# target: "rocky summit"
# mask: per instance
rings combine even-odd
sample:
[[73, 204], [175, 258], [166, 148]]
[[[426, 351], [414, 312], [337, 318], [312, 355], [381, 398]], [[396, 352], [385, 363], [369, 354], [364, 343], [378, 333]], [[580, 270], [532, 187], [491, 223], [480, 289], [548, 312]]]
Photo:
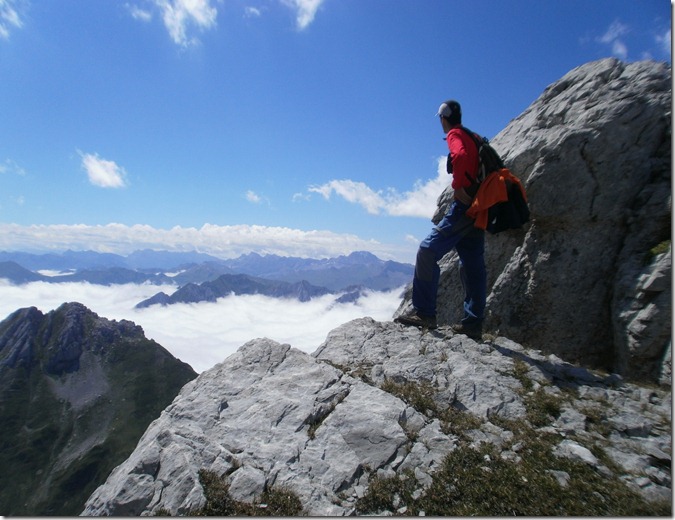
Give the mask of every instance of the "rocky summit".
[[561, 494], [579, 478], [567, 465], [575, 463], [608, 482], [621, 482], [647, 503], [670, 500], [671, 392], [631, 385], [615, 375], [599, 374], [567, 363], [556, 357], [527, 349], [503, 337], [488, 338], [478, 343], [443, 326], [432, 333], [362, 318], [335, 329], [313, 356], [267, 339], [252, 340], [227, 359], [185, 386], [177, 397], [148, 428], [133, 453], [88, 500], [83, 515], [144, 515], [165, 512], [182, 516], [198, 510], [206, 503], [198, 472], [204, 469], [226, 477], [232, 499], [251, 502], [271, 488], [289, 489], [299, 497], [305, 513], [314, 516], [355, 514], [373, 482], [408, 474], [414, 485], [413, 495], [421, 496], [432, 486], [434, 476], [453, 454], [467, 445], [474, 449], [489, 445], [494, 460], [523, 465], [538, 436], [549, 438], [550, 466], [545, 468]]
[[[671, 258], [672, 78], [670, 65], [648, 61], [627, 63], [611, 58], [579, 66], [548, 87], [530, 106], [491, 141], [511, 171], [526, 185], [531, 221], [521, 229], [486, 237], [486, 264], [488, 272], [488, 290], [486, 327], [529, 347], [543, 349], [567, 360], [603, 368], [627, 377], [669, 383], [671, 376]], [[457, 254], [449, 253], [442, 261], [438, 321], [447, 324], [457, 322], [464, 296], [460, 289]], [[451, 188], [441, 196], [435, 220], [440, 220], [452, 194]], [[408, 294], [398, 313], [406, 312], [411, 305]], [[473, 131], [481, 132], [471, 122], [468, 112], [464, 121]]]

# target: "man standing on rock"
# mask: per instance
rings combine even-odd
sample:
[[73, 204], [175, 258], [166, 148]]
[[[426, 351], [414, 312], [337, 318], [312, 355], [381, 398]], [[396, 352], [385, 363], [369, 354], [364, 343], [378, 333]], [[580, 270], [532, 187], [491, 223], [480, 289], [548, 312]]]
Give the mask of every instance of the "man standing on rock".
[[437, 293], [440, 275], [439, 261], [452, 249], [456, 250], [460, 259], [460, 277], [465, 291], [464, 316], [460, 323], [451, 326], [455, 332], [466, 335], [474, 339], [480, 339], [486, 299], [486, 271], [484, 259], [484, 231], [473, 226], [474, 220], [465, 214], [471, 203], [478, 187], [477, 177], [479, 166], [478, 150], [474, 140], [462, 127], [461, 107], [457, 101], [450, 100], [441, 104], [437, 113], [446, 136], [449, 151], [447, 169], [452, 176], [451, 185], [454, 191], [454, 198], [445, 216], [420, 245], [417, 256], [413, 282], [412, 302], [414, 310], [411, 314], [400, 316], [394, 320], [402, 324], [432, 329], [437, 328], [436, 311]]

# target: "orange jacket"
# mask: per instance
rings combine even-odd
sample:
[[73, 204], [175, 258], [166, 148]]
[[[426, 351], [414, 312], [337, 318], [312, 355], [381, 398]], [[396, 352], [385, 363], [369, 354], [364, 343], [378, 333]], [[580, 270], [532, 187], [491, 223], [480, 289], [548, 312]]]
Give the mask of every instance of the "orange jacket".
[[508, 169], [504, 168], [489, 174], [482, 182], [470, 207], [466, 212], [466, 215], [475, 219], [474, 226], [484, 230], [487, 228], [488, 220], [488, 212], [489, 208], [498, 203], [503, 202], [508, 200], [506, 182], [507, 180], [518, 185], [522, 193], [524, 200], [527, 201], [525, 191], [519, 179], [512, 174]]

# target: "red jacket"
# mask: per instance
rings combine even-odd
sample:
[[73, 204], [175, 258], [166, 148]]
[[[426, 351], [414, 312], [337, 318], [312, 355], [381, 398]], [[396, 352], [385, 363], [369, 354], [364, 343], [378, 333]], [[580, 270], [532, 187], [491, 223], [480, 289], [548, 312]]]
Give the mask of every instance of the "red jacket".
[[452, 189], [466, 188], [470, 187], [471, 183], [470, 179], [475, 179], [478, 171], [479, 163], [478, 151], [474, 141], [465, 131], [461, 129], [461, 125], [457, 125], [450, 130], [446, 135], [446, 139], [450, 153], [453, 179], [451, 183]]

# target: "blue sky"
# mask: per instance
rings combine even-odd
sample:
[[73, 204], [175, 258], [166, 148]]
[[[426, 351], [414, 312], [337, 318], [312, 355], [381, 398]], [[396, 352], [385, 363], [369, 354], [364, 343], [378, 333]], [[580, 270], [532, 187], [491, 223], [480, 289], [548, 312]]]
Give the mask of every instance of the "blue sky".
[[578, 65], [612, 55], [628, 62], [645, 59], [671, 62], [671, 3], [666, 0], [117, 0], [0, 0], [0, 250], [43, 250], [88, 249], [125, 254], [140, 248], [203, 251], [229, 258], [250, 251], [322, 258], [366, 249], [383, 258], [412, 262], [419, 242], [429, 232], [436, 198], [450, 178], [438, 166], [447, 152], [435, 111], [449, 97], [462, 102], [465, 125], [492, 138], [536, 99], [547, 86]]

